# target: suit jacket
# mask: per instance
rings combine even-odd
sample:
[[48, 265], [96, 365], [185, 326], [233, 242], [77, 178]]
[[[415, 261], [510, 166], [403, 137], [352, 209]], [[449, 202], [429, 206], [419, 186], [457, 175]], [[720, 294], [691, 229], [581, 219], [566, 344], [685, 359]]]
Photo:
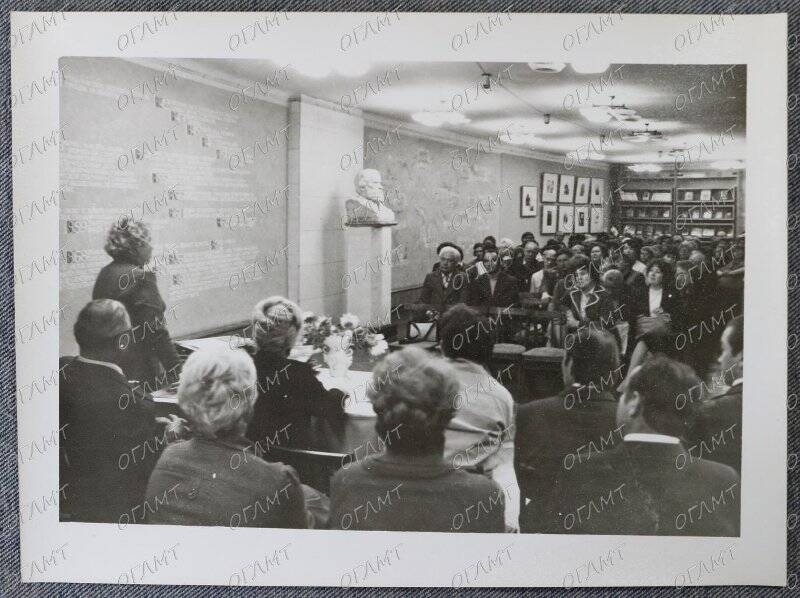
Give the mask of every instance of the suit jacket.
[[703, 458], [728, 465], [740, 473], [741, 469], [742, 409], [742, 383], [740, 382], [729, 388], [727, 393], [701, 401], [698, 411], [698, 436], [694, 439], [696, 449], [692, 451], [696, 456], [702, 453]]
[[721, 536], [734, 537], [739, 535], [740, 499], [741, 488], [739, 477], [731, 467], [697, 458], [690, 460], [682, 445], [624, 441], [614, 448], [563, 474], [545, 501], [530, 503], [521, 515], [521, 529], [525, 532], [551, 533], [695, 536]]
[[531, 277], [536, 273], [542, 270], [543, 266], [540, 262], [536, 262], [531, 266], [527, 265], [524, 261], [516, 261], [512, 267], [511, 273], [518, 281], [520, 292], [529, 292], [531, 284]]
[[459, 303], [463, 303], [466, 295], [469, 277], [464, 271], [460, 270], [454, 272], [447, 288], [444, 288], [441, 273], [437, 270], [426, 275], [424, 280], [422, 289], [417, 303], [426, 304], [431, 304], [438, 307], [438, 311], [442, 313], [450, 307]]
[[84, 362], [72, 357], [62, 368], [59, 390], [60, 426], [64, 429], [61, 445], [60, 485], [67, 484], [61, 506], [61, 520], [116, 523], [124, 513], [130, 514], [133, 507], [142, 503], [148, 478], [166, 439], [159, 437], [152, 402], [139, 393], [134, 396], [134, 391], [123, 375], [107, 366]]
[[[334, 529], [447, 532], [501, 532], [505, 531], [504, 516], [504, 495], [502, 489], [487, 476], [454, 468], [440, 456], [422, 456], [406, 457], [385, 453], [368, 457], [361, 462], [337, 471], [332, 480], [330, 526]], [[468, 513], [468, 507], [477, 511]]]
[[552, 296], [558, 279], [557, 273], [553, 270], [548, 270], [542, 269], [535, 273], [531, 277], [531, 283], [526, 292], [536, 293], [539, 297], [545, 292]]
[[[150, 391], [178, 380], [180, 360], [171, 341], [164, 316], [166, 306], [158, 289], [155, 273], [134, 264], [116, 260], [103, 267], [97, 277], [91, 299], [112, 299], [121, 302], [126, 308], [130, 317], [132, 326], [132, 342], [128, 350], [128, 359], [123, 368], [129, 378], [148, 383]], [[168, 374], [165, 380], [160, 374], [161, 365]]]
[[468, 288], [466, 301], [469, 305], [481, 307], [507, 307], [519, 303], [519, 284], [516, 278], [507, 273], [500, 271], [498, 275], [494, 293], [492, 295], [490, 282], [488, 274], [480, 275], [470, 284]]
[[[328, 391], [317, 378], [316, 373], [310, 364], [261, 352], [256, 352], [251, 355], [256, 366], [258, 395], [254, 408], [254, 412], [246, 433], [247, 438], [267, 448], [276, 441], [289, 446], [306, 446], [312, 433], [312, 418], [318, 418], [337, 424], [343, 413], [341, 391]], [[263, 454], [265, 459], [274, 460], [273, 455]]]
[[555, 396], [521, 405], [517, 407], [515, 466], [519, 483], [523, 494], [533, 500], [541, 500], [560, 472], [567, 468], [580, 468], [579, 459], [583, 462], [590, 461], [600, 453], [620, 443], [625, 431], [616, 424], [617, 400], [608, 392], [599, 392], [590, 386], [572, 385]]
[[610, 328], [621, 322], [620, 312], [615, 312], [617, 305], [604, 286], [597, 284], [590, 293], [585, 309], [586, 317], [582, 317], [580, 308], [582, 292], [578, 289], [566, 290], [561, 297], [561, 303], [562, 309], [569, 312], [576, 321], [581, 322], [588, 320], [604, 328]]
[[[649, 287], [643, 286], [631, 291], [628, 299], [631, 303], [629, 311], [631, 319], [640, 316], [650, 316], [649, 295]], [[682, 302], [677, 292], [673, 289], [664, 286], [662, 291], [661, 308], [671, 316], [680, 317], [679, 313], [682, 308]]]
[[212, 440], [197, 437], [170, 445], [163, 453], [151, 476], [147, 489], [149, 506], [158, 505], [146, 517], [147, 523], [180, 525], [285, 528], [307, 528], [307, 522], [304, 498], [299, 478], [294, 469], [281, 463], [268, 463], [248, 451], [248, 443], [242, 439]]

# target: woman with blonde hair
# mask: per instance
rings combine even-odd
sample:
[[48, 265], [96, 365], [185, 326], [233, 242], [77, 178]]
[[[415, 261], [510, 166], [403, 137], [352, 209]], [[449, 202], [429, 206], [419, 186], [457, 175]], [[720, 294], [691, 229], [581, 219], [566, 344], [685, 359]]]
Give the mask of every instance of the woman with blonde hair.
[[[336, 390], [327, 391], [316, 377], [316, 373], [310, 364], [288, 358], [302, 327], [302, 311], [297, 304], [281, 296], [273, 296], [260, 301], [254, 308], [252, 318], [253, 343], [252, 358], [257, 370], [256, 386], [258, 393], [254, 414], [247, 431], [247, 437], [253, 441], [265, 445], [267, 437], [274, 442], [275, 438], [288, 445], [307, 444], [313, 418], [337, 422], [343, 413], [342, 404], [343, 392]], [[263, 458], [270, 459], [270, 455], [265, 454]]]
[[144, 522], [163, 524], [244, 527], [306, 528], [311, 520], [305, 508], [304, 490], [294, 469], [281, 463], [268, 463], [252, 453], [252, 445], [243, 436], [254, 412], [256, 371], [250, 357], [242, 350], [217, 349], [194, 352], [184, 364], [178, 391], [178, 404], [189, 420], [193, 433], [193, 439], [172, 444], [164, 450], [149, 479], [146, 496], [161, 498]]

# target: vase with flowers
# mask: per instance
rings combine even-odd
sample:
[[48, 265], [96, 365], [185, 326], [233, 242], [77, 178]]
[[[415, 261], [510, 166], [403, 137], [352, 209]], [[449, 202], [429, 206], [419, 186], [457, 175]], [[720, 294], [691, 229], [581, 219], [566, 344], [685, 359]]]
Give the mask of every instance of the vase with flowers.
[[388, 351], [388, 344], [383, 335], [372, 331], [366, 326], [361, 325], [360, 320], [356, 315], [347, 313], [342, 315], [337, 324], [329, 316], [320, 316], [309, 312], [305, 314], [302, 332], [302, 342], [306, 345], [312, 345], [323, 352], [323, 358], [334, 377], [346, 377], [355, 356], [372, 362]]

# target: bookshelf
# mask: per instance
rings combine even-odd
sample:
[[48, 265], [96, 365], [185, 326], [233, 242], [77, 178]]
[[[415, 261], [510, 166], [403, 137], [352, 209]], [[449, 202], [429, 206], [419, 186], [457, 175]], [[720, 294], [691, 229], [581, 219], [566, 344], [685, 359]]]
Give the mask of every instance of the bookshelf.
[[737, 233], [737, 214], [740, 197], [739, 175], [734, 170], [729, 172], [661, 173], [650, 175], [625, 176], [617, 179], [615, 221], [621, 231], [627, 226], [633, 229], [636, 235], [682, 234], [705, 238], [735, 237]]

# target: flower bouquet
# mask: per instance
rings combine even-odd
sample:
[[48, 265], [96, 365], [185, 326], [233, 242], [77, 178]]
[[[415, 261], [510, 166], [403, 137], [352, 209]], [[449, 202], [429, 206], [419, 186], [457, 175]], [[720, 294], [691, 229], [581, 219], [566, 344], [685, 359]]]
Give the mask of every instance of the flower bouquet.
[[302, 343], [306, 345], [313, 345], [315, 349], [323, 351], [325, 361], [333, 371], [345, 371], [351, 365], [354, 354], [360, 354], [373, 361], [387, 352], [389, 347], [387, 342], [382, 334], [374, 333], [366, 326], [362, 326], [357, 315], [345, 313], [341, 316], [337, 325], [329, 316], [319, 316], [309, 312], [304, 315], [304, 321], [302, 331]]

